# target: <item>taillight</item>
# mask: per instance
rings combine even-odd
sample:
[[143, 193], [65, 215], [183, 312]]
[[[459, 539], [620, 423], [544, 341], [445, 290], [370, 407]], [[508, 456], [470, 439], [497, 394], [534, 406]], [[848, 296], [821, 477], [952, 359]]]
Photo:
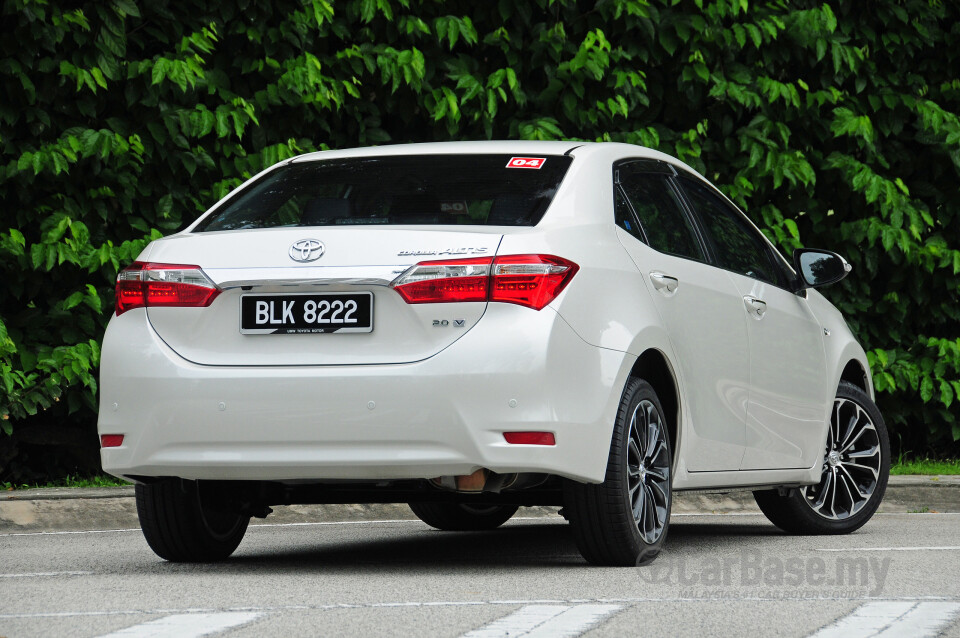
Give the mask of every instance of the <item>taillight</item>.
[[489, 277], [492, 258], [472, 258], [466, 259], [422, 262], [405, 271], [394, 283], [394, 287], [407, 303], [415, 304], [422, 303], [484, 301], [488, 300]]
[[521, 305], [540, 310], [557, 297], [579, 269], [578, 265], [570, 261], [551, 255], [509, 255], [495, 258], [493, 263], [492, 282], [490, 300]]
[[207, 307], [222, 291], [206, 275], [199, 266], [193, 265], [134, 262], [131, 266], [118, 273], [115, 297], [116, 301], [115, 309], [117, 316], [136, 307]]
[[411, 267], [394, 281], [393, 286], [407, 303], [433, 303], [475, 301], [490, 301], [516, 304], [540, 310], [557, 297], [579, 269], [578, 265], [568, 260], [551, 255], [509, 255], [492, 258], [477, 258], [422, 262]]

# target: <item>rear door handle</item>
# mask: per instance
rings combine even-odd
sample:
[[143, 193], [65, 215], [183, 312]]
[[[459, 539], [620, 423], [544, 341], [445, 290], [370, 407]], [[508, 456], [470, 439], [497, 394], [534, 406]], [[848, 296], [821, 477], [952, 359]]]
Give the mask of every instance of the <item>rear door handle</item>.
[[674, 294], [678, 287], [680, 281], [676, 278], [657, 271], [655, 271], [650, 273], [650, 278], [654, 286], [658, 291], [667, 296]]
[[749, 314], [757, 319], [762, 318], [768, 305], [760, 299], [748, 295], [743, 297], [745, 306]]

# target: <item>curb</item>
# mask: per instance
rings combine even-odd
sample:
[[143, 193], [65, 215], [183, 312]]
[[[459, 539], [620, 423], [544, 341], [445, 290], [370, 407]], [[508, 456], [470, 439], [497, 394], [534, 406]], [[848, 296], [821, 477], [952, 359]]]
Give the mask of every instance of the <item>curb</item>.
[[[0, 493], [0, 534], [123, 529], [138, 528], [133, 486], [94, 488], [58, 488], [36, 489]], [[960, 476], [891, 476], [879, 513], [960, 512]], [[338, 505], [278, 505], [266, 520], [254, 519], [252, 524], [417, 520], [405, 504]], [[724, 493], [682, 492], [675, 495], [672, 512], [680, 514], [760, 514], [749, 491]], [[529, 507], [520, 509], [519, 517], [557, 517], [558, 507]]]

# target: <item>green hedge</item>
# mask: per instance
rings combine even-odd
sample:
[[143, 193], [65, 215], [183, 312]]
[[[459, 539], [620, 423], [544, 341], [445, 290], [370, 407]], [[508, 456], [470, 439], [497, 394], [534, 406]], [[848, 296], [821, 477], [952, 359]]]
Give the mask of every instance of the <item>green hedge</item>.
[[827, 291], [868, 349], [880, 402], [902, 451], [956, 453], [960, 432], [960, 285], [960, 79], [960, 10], [957, 3], [929, 0], [768, 1], [564, 0], [457, 2], [395, 0], [151, 1], [118, 0], [81, 3], [5, 0], [0, 45], [0, 393], [0, 480], [26, 480], [96, 467], [95, 410], [99, 341], [110, 313], [115, 272], [133, 259], [149, 238], [175, 231], [260, 168], [304, 151], [396, 142], [495, 138], [616, 140], [654, 147], [679, 157], [722, 185], [787, 253], [802, 244], [838, 250], [854, 264], [854, 275]]

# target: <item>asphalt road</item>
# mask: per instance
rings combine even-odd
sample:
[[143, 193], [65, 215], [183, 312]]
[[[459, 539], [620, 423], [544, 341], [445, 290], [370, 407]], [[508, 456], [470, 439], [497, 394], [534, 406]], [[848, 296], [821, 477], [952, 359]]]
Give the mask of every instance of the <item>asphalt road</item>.
[[588, 567], [577, 553], [566, 525], [558, 518], [522, 518], [522, 513], [499, 531], [484, 533], [441, 533], [415, 521], [289, 524], [252, 526], [237, 553], [226, 563], [197, 566], [168, 564], [153, 556], [138, 530], [0, 534], [0, 637], [58, 636], [326, 636], [576, 636], [801, 636], [942, 635], [960, 638], [960, 514], [879, 514], [857, 534], [840, 537], [792, 537], [781, 534], [757, 514], [676, 515], [665, 553], [651, 567], [615, 569]]

